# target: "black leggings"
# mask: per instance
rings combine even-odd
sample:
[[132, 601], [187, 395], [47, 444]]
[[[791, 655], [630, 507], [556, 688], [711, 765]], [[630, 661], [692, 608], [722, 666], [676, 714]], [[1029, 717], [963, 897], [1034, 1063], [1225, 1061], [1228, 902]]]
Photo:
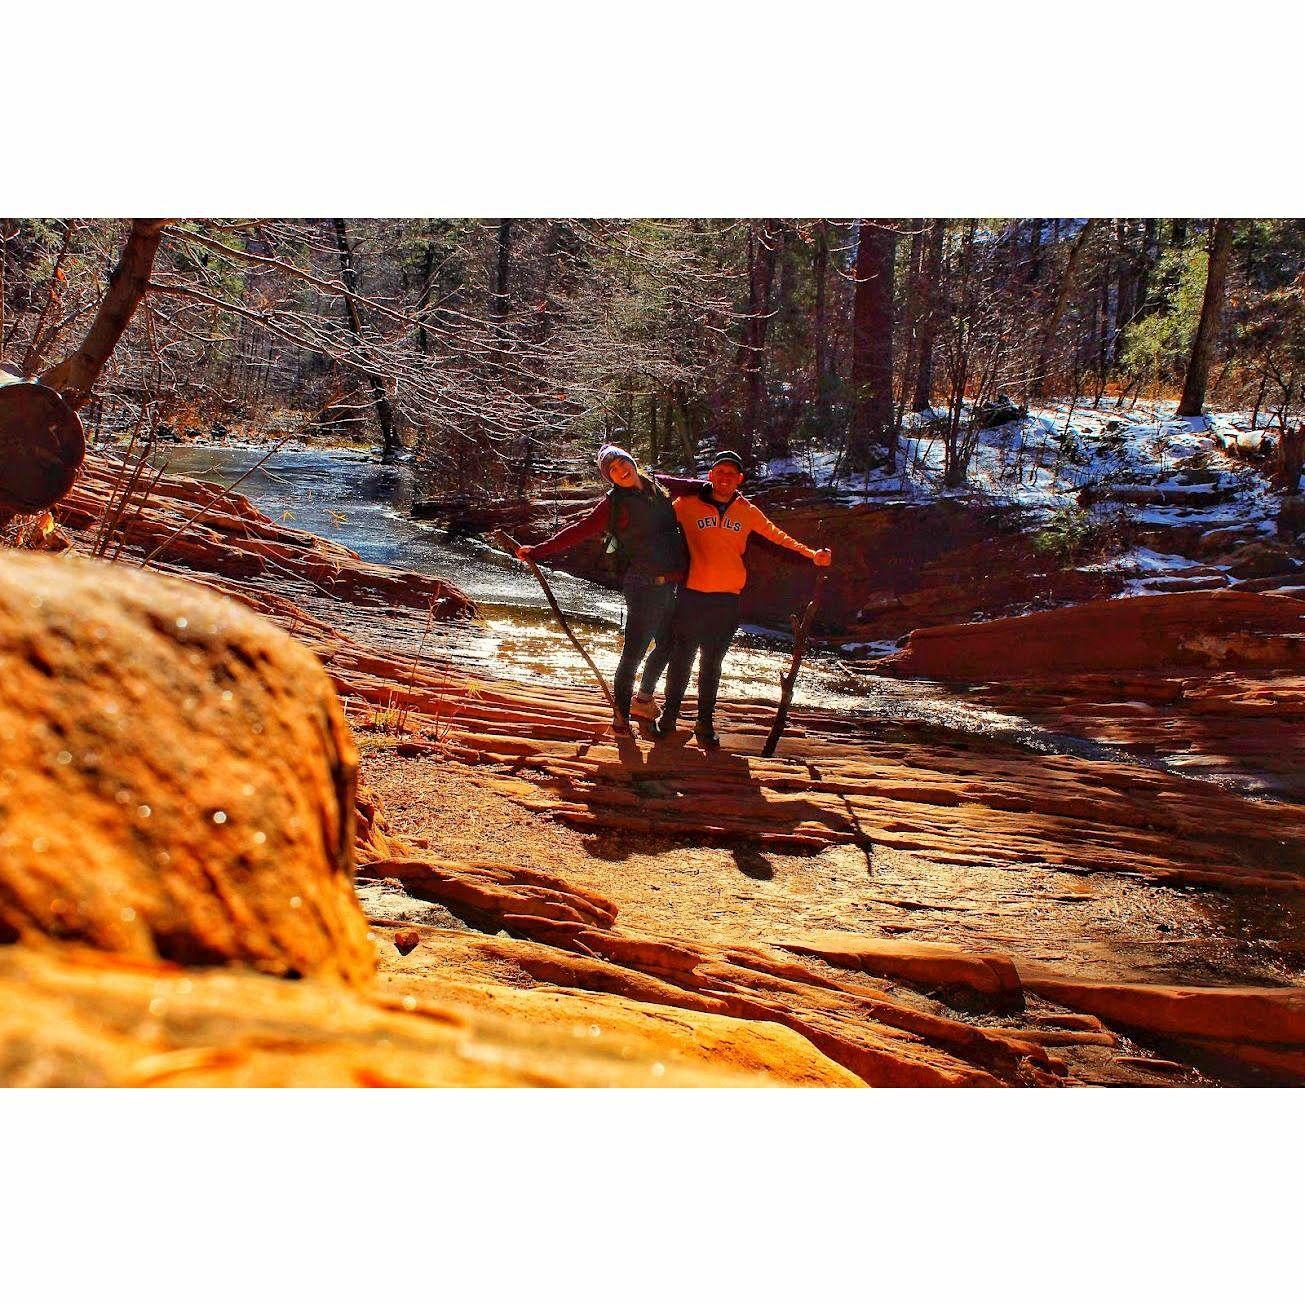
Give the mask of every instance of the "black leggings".
[[663, 715], [665, 722], [673, 722], [678, 715], [695, 659], [699, 654], [697, 723], [701, 728], [711, 729], [717, 697], [722, 665], [739, 623], [739, 595], [726, 593], [705, 593], [685, 588], [681, 592], [671, 625], [671, 648]]
[[653, 585], [630, 578], [623, 585], [626, 602], [624, 641], [614, 680], [614, 696], [617, 708], [625, 716], [629, 717], [635, 675], [651, 643], [653, 647], [643, 671], [640, 688], [644, 695], [651, 694], [667, 665], [670, 655], [670, 626], [676, 599], [676, 586], [669, 583]]

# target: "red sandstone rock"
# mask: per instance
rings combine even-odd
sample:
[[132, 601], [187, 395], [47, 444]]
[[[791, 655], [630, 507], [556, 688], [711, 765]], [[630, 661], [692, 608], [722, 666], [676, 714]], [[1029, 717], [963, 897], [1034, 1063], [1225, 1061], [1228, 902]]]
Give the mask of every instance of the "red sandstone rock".
[[356, 813], [356, 832], [355, 845], [359, 862], [377, 861], [400, 854], [400, 850], [386, 832], [383, 809], [375, 795], [364, 785], [359, 783], [355, 805]]
[[1114, 1027], [1191, 1045], [1230, 1060], [1269, 1070], [1291, 1082], [1305, 1082], [1305, 988], [1205, 987], [1086, 982], [1032, 966], [1020, 966], [1025, 989], [1063, 1005], [1098, 1016]]
[[1034, 1023], [1053, 1029], [1088, 1032], [1102, 1032], [1106, 1028], [1098, 1017], [1085, 1014], [1046, 1013], [1033, 1016]]
[[0, 555], [0, 737], [5, 740], [0, 785], [0, 934], [78, 942], [123, 955], [196, 964], [239, 962], [272, 972], [366, 979], [375, 965], [352, 887], [356, 753], [336, 697], [314, 657], [267, 621], [199, 586], [81, 559]]
[[[843, 840], [920, 851], [942, 863], [1047, 864], [1225, 886], [1292, 887], [1302, 878], [1288, 859], [1305, 843], [1300, 821], [1287, 811], [1267, 830], [1259, 805], [1134, 767], [1020, 756], [1000, 748], [885, 743], [815, 714], [798, 713], [788, 756], [769, 762], [680, 756], [663, 798], [653, 787], [631, 785], [629, 764], [605, 738], [603, 714], [593, 692], [492, 683], [424, 665], [416, 669], [308, 621], [308, 639], [329, 652], [333, 678], [356, 699], [383, 702], [397, 680], [409, 685], [414, 718], [447, 722], [439, 747], [454, 755], [515, 773], [486, 772], [487, 780], [510, 787], [519, 801], [580, 824], [711, 835], [727, 841], [801, 840], [814, 848]], [[708, 945], [615, 930], [615, 908], [559, 879], [513, 868], [408, 861], [371, 815], [368, 845], [372, 866], [400, 863], [409, 889], [518, 936], [493, 940], [430, 929], [415, 965], [425, 967], [436, 938], [483, 949], [549, 983], [614, 993], [664, 1019], [669, 1009], [746, 1021], [741, 1027], [763, 1032], [784, 1025], [797, 1046], [814, 1046], [869, 1083], [999, 1084], [1063, 1081], [1063, 1070], [1037, 1043], [1112, 1040], [1088, 1029], [981, 1029], [948, 1017], [916, 993], [904, 1001], [860, 977], [831, 980], [767, 949]], [[1289, 1043], [1251, 1043], [1245, 1055], [1286, 1076], [1300, 1053]], [[265, 588], [225, 585], [297, 625], [302, 614]], [[764, 734], [763, 710], [732, 705], [730, 713], [746, 741]], [[641, 756], [641, 778], [658, 774], [655, 751]], [[477, 985], [469, 1001], [513, 1001]], [[512, 1007], [516, 1019], [533, 1020], [539, 1007]], [[391, 1081], [373, 1064], [361, 1081]], [[429, 1001], [429, 990], [413, 988], [412, 1001]], [[578, 994], [551, 994], [549, 1001], [580, 1000]], [[443, 990], [448, 976], [431, 974]]]
[[971, 699], [1060, 731], [1149, 753], [1163, 752], [1194, 773], [1250, 772], [1266, 790], [1291, 798], [1305, 793], [1305, 603], [1278, 595], [1247, 593], [1146, 596], [972, 625], [915, 631], [908, 648], [876, 664], [885, 673], [977, 682]]
[[[410, 862], [373, 862], [367, 872], [402, 882], [416, 897], [441, 903], [458, 914], [472, 914], [484, 929], [509, 931], [514, 936], [455, 943], [445, 930], [420, 930], [425, 948], [448, 954], [450, 948], [488, 950], [540, 980], [670, 1006], [780, 1024], [801, 1034], [828, 1056], [874, 1086], [988, 1086], [1060, 1082], [1063, 1071], [1032, 1043], [1013, 1034], [992, 1034], [946, 1017], [924, 1012], [856, 979], [834, 984], [769, 949], [722, 947], [613, 929], [615, 911], [601, 899], [571, 888], [555, 877], [520, 868]], [[938, 948], [931, 958], [934, 969], [987, 988], [986, 1000], [1009, 1004], [1009, 971], [1002, 957], [967, 958], [957, 949]]]
[[1112, 1025], [1140, 1028], [1165, 1035], [1233, 1040], [1238, 1038], [1267, 1045], [1305, 1047], [1305, 988], [1200, 987], [1160, 985], [1092, 983], [1025, 966], [1022, 972], [1026, 989], [1061, 1004], [1096, 1015]]
[[420, 945], [420, 934], [414, 929], [403, 929], [395, 932], [393, 941], [396, 949], [401, 955], [407, 956]]
[[0, 1086], [128, 1086], [344, 1087], [453, 1086], [719, 1087], [859, 1086], [859, 1080], [786, 1028], [704, 1012], [653, 1007], [609, 995], [539, 990], [521, 993], [498, 985], [413, 981], [375, 998], [314, 979], [295, 982], [244, 972], [189, 971], [66, 948], [51, 952], [18, 945], [0, 948]]
[[913, 630], [907, 648], [875, 663], [875, 670], [888, 674], [967, 682], [1064, 675], [1069, 673], [1149, 671], [1186, 667], [1210, 670], [1249, 668], [1305, 672], [1305, 604], [1292, 599], [1252, 593], [1219, 591], [1156, 595], [1086, 603], [1058, 610], [976, 623]]
[[1116, 1057], [1116, 1063], [1133, 1067], [1146, 1072], [1174, 1076], [1184, 1075], [1191, 1073], [1191, 1067], [1169, 1060], [1151, 1057], [1125, 1056]]
[[[308, 582], [316, 589], [356, 604], [405, 606], [432, 610], [437, 618], [473, 614], [474, 606], [458, 589], [439, 578], [365, 563], [352, 550], [272, 522], [245, 499], [218, 486], [176, 477], [161, 477], [141, 510], [131, 509], [121, 514], [115, 533], [133, 554], [157, 555], [159, 561], [233, 578], [286, 574]], [[77, 529], [95, 526], [106, 509], [114, 477], [108, 466], [89, 459], [82, 477], [56, 508], [58, 519]]]
[[994, 1010], [1008, 1011], [1024, 1009], [1024, 996], [1017, 969], [1009, 957], [997, 954], [977, 955], [952, 946], [899, 939], [887, 939], [842, 932], [828, 931], [774, 941], [786, 950], [819, 957], [845, 967], [900, 980], [930, 990], [966, 992]]
[[397, 879], [412, 896], [438, 902], [495, 928], [511, 917], [530, 917], [576, 926], [595, 924], [605, 926], [613, 922], [617, 913], [614, 905], [595, 895], [583, 893], [555, 876], [507, 865], [471, 865], [442, 860], [382, 860], [369, 863], [366, 868], [369, 876]]

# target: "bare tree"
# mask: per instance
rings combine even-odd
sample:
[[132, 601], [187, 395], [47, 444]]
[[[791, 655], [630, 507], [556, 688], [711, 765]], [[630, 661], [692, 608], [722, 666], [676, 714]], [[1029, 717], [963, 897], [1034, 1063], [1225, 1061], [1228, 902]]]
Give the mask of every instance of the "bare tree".
[[1201, 313], [1185, 376], [1182, 396], [1175, 415], [1181, 417], [1197, 417], [1203, 409], [1213, 348], [1219, 329], [1235, 224], [1235, 220], [1219, 218], [1215, 223], [1211, 240], [1208, 266]]
[[868, 467], [873, 460], [871, 449], [877, 445], [894, 463], [897, 450], [893, 397], [893, 271], [897, 232], [891, 220], [861, 219], [856, 266], [856, 288], [853, 310], [853, 345], [851, 375], [853, 398], [849, 445], [853, 467]]
[[745, 453], [752, 450], [759, 434], [765, 408], [765, 378], [766, 338], [772, 310], [772, 295], [778, 255], [785, 237], [783, 225], [773, 220], [750, 223], [748, 234], [748, 308], [744, 323], [744, 339], [738, 353], [738, 363], [746, 383], [746, 404], [743, 427], [743, 448]]
[[921, 272], [920, 302], [921, 308], [916, 370], [912, 407], [915, 412], [923, 412], [930, 407], [938, 313], [938, 301], [944, 244], [947, 224], [945, 219], [934, 219], [931, 224]]
[[[366, 355], [368, 351], [364, 338], [362, 322], [357, 303], [358, 282], [349, 235], [345, 219], [336, 217], [333, 223], [339, 258], [346, 320], [361, 353]], [[383, 458], [390, 461], [398, 450], [398, 441], [394, 428], [393, 414], [381, 378], [374, 370], [367, 374], [383, 442]]]
[[[1183, 379], [1203, 271], [1167, 243], [1214, 226], [1144, 219], [877, 222], [791, 218], [660, 220], [465, 219], [420, 221], [369, 219], [337, 220], [158, 220], [13, 219], [0, 224], [0, 347], [16, 369], [45, 368], [84, 408], [89, 435], [166, 425], [179, 434], [222, 423], [326, 435], [380, 422], [397, 443], [416, 431], [419, 482], [434, 496], [533, 493], [550, 477], [572, 474], [593, 443], [624, 424], [637, 452], [692, 467], [708, 437], [747, 439], [767, 454], [833, 452], [864, 468], [894, 446], [904, 406], [949, 408], [948, 475], [966, 477], [974, 407], [997, 387], [1012, 395], [1086, 383], [1088, 401], [1115, 383]], [[1271, 220], [1238, 226], [1236, 272], [1228, 267], [1222, 366], [1207, 364], [1207, 385], [1295, 427], [1305, 383], [1299, 327], [1305, 228]], [[894, 257], [900, 251], [901, 296], [894, 301]]]
[[498, 220], [494, 285], [489, 312], [498, 324], [500, 336], [505, 335], [504, 325], [510, 309], [510, 296], [509, 292], [511, 265], [511, 245], [514, 220], [505, 218]]
[[949, 488], [959, 487], [966, 479], [969, 465], [985, 425], [982, 415], [983, 407], [999, 393], [1010, 354], [1010, 315], [1005, 309], [999, 289], [1006, 272], [994, 263], [1001, 258], [993, 243], [980, 244], [976, 219], [967, 220], [960, 241], [940, 331], [939, 350], [947, 385], [947, 414], [942, 427], [944, 458], [943, 484]]
[[1052, 363], [1059, 328], [1087, 242], [1096, 224], [1096, 219], [1086, 219], [1071, 244], [1066, 264], [1058, 286], [1052, 308], [1045, 320], [1034, 373], [1028, 388], [1028, 395], [1032, 400], [1045, 397], [1048, 376]]
[[76, 350], [41, 376], [42, 382], [61, 393], [71, 407], [78, 409], [86, 404], [96, 381], [131, 320], [146, 291], [154, 261], [167, 219], [134, 219], [126, 243], [90, 329]]

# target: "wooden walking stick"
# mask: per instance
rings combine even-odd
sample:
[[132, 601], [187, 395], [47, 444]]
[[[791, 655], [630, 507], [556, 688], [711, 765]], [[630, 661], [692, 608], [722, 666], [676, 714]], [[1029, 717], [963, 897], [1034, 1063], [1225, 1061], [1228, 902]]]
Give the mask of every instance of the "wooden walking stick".
[[799, 670], [807, 648], [810, 628], [829, 574], [829, 567], [818, 570], [811, 598], [800, 616], [796, 614], [791, 618], [794, 635], [794, 647], [788, 671], [781, 677], [781, 696], [774, 721], [761, 753], [765, 758], [773, 757], [784, 730]]
[[[530, 569], [539, 583], [552, 610], [567, 637], [579, 653], [595, 677], [612, 712], [616, 714], [616, 705], [612, 694], [602, 673], [572, 630], [547, 581], [539, 568], [531, 558], [522, 559]], [[514, 556], [519, 545], [504, 531], [499, 530], [493, 538]]]

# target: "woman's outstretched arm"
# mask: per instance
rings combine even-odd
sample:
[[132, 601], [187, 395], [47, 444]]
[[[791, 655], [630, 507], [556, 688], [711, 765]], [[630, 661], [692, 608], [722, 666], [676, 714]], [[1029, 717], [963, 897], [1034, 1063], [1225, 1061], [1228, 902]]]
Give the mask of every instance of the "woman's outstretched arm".
[[533, 545], [526, 545], [519, 549], [517, 555], [538, 560], [566, 551], [584, 541], [602, 534], [608, 527], [610, 519], [610, 503], [605, 495], [586, 515], [549, 538]]

